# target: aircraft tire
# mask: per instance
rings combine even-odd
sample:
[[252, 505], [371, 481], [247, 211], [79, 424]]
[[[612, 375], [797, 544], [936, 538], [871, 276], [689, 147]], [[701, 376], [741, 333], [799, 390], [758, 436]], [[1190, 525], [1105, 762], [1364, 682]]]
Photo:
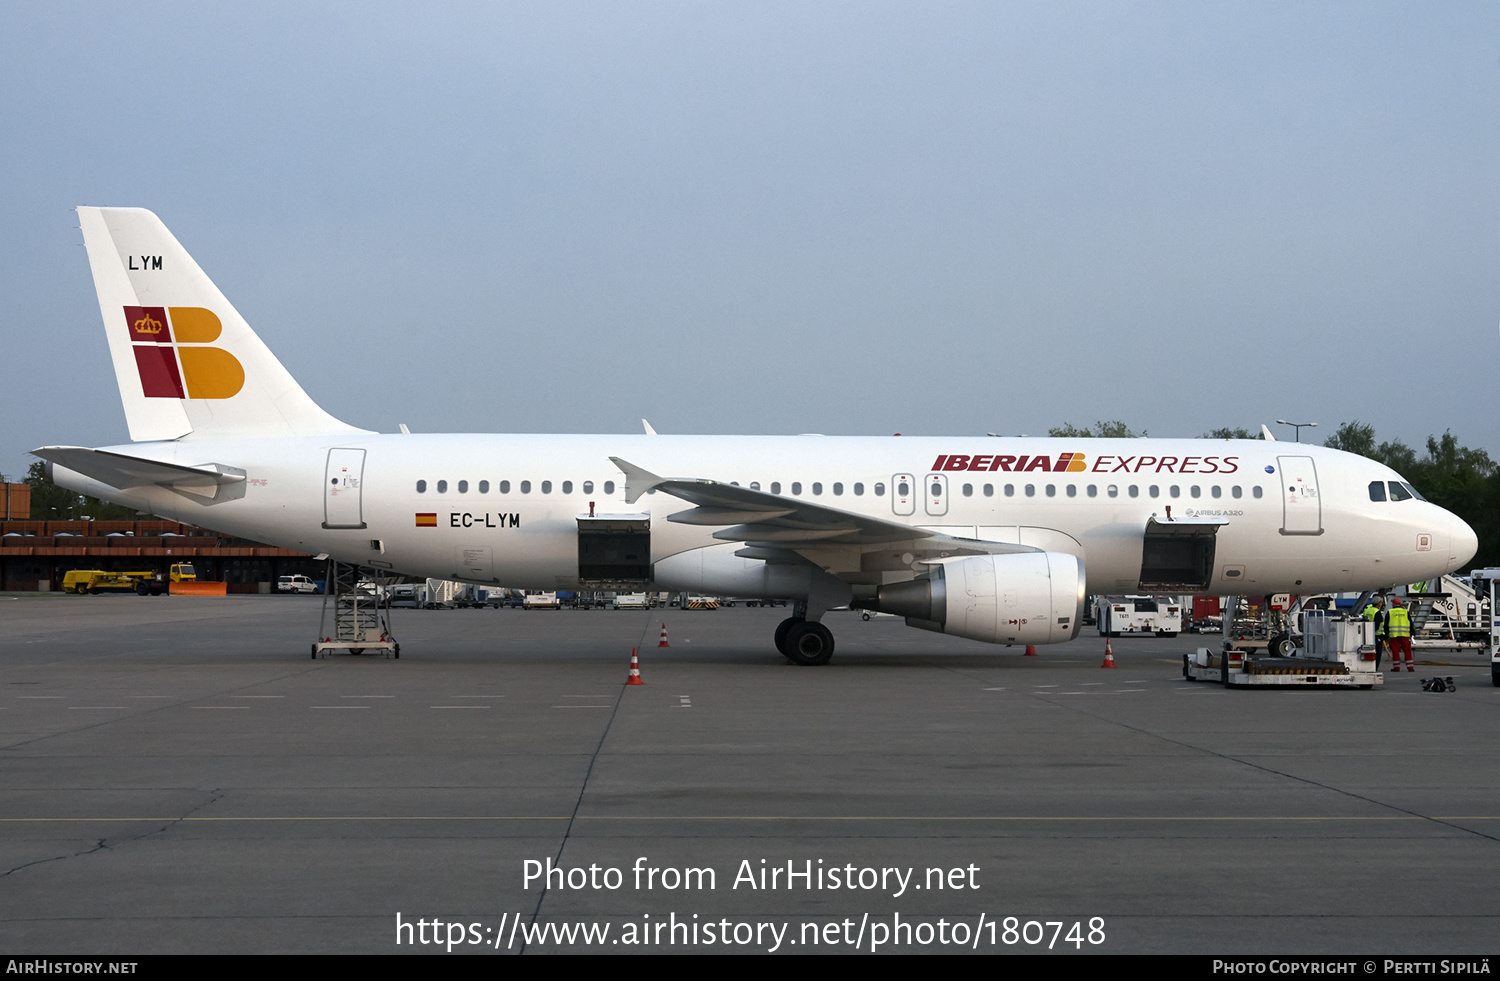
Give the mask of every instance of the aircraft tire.
[[820, 623], [811, 621], [801, 621], [789, 631], [786, 640], [786, 656], [795, 663], [802, 666], [816, 666], [826, 664], [831, 659], [834, 648], [834, 640], [830, 630]]
[[780, 623], [776, 629], [774, 637], [777, 650], [785, 656], [789, 656], [787, 652], [787, 637], [790, 630], [797, 624], [804, 622], [801, 618], [789, 617]]
[[1273, 635], [1268, 639], [1267, 652], [1270, 657], [1286, 657], [1291, 656], [1294, 650], [1294, 645], [1290, 636], [1286, 635]]

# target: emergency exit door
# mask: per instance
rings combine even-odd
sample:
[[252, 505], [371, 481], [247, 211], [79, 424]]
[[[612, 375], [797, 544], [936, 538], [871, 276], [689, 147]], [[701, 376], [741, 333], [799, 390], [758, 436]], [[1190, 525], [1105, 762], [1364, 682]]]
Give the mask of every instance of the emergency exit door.
[[362, 449], [334, 448], [329, 451], [325, 471], [324, 489], [325, 495], [325, 518], [322, 527], [326, 529], [362, 529], [366, 527], [362, 517], [362, 491], [363, 469], [366, 451]]
[[1284, 511], [1284, 520], [1281, 532], [1287, 535], [1317, 535], [1322, 533], [1321, 522], [1321, 504], [1314, 461], [1311, 457], [1303, 456], [1278, 456], [1281, 497]]

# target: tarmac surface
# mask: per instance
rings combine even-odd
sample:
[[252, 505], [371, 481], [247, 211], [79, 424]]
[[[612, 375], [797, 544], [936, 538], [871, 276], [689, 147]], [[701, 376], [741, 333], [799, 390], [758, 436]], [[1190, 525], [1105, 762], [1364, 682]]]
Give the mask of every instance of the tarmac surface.
[[[827, 667], [797, 668], [774, 653], [770, 635], [786, 611], [394, 611], [402, 657], [310, 656], [322, 597], [151, 598], [0, 595], [0, 948], [30, 954], [471, 952], [924, 952], [1486, 954], [1500, 949], [1500, 691], [1475, 653], [1418, 652], [1428, 660], [1376, 690], [1227, 690], [1181, 678], [1181, 655], [1217, 637], [1116, 639], [1116, 671], [1101, 670], [1103, 641], [1091, 632], [1037, 656], [906, 628], [900, 619], [828, 614], [839, 648]], [[631, 647], [639, 647], [644, 687], [624, 687]], [[1452, 675], [1457, 692], [1423, 693], [1420, 678]], [[656, 647], [663, 618], [671, 647]]]

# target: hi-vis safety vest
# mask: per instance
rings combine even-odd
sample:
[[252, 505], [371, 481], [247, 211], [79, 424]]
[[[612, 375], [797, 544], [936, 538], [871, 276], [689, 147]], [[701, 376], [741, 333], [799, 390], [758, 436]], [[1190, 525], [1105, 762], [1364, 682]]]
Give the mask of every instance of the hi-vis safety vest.
[[1411, 634], [1411, 624], [1407, 610], [1403, 607], [1394, 607], [1388, 612], [1386, 620], [1386, 633], [1389, 638], [1409, 638]]

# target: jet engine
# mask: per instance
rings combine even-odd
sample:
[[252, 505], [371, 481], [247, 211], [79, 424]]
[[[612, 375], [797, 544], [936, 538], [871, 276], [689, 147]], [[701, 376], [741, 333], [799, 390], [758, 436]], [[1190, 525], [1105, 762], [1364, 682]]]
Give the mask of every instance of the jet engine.
[[1048, 644], [1068, 641], [1077, 636], [1083, 616], [1085, 596], [1085, 573], [1082, 559], [1060, 551], [969, 556], [947, 560], [916, 580], [879, 587], [875, 598], [856, 601], [854, 606], [904, 616], [910, 626], [998, 644]]

